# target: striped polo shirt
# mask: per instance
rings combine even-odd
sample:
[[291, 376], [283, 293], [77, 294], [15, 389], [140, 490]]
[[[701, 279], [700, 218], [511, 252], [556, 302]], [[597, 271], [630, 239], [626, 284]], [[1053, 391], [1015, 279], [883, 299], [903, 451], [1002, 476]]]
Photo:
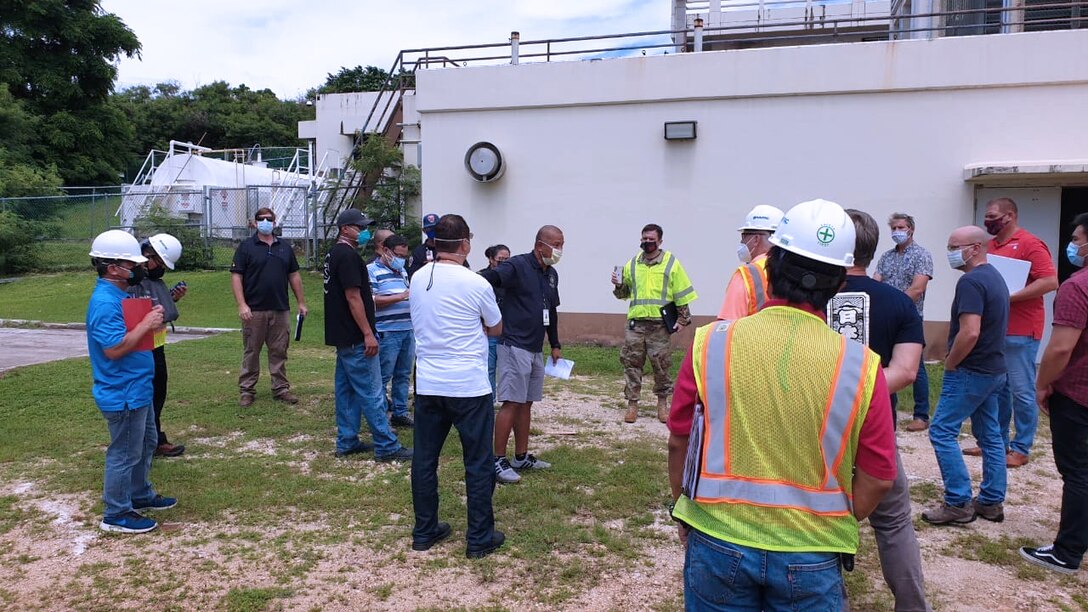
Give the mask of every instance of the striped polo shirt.
[[[403, 272], [397, 272], [386, 266], [379, 257], [367, 267], [372, 292], [375, 296], [392, 295], [408, 291], [408, 282], [407, 275]], [[387, 306], [376, 308], [375, 324], [378, 332], [405, 331], [412, 330], [411, 316], [409, 302], [405, 300], [396, 302]]]

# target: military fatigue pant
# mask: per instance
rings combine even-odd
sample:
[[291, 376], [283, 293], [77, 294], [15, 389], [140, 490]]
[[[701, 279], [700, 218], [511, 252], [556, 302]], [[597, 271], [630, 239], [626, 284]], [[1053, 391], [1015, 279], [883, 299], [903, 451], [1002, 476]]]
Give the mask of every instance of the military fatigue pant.
[[649, 356], [654, 376], [654, 394], [658, 397], [668, 396], [672, 390], [670, 336], [662, 322], [658, 320], [634, 320], [632, 324], [629, 320], [625, 336], [625, 340], [620, 355], [625, 375], [625, 400], [639, 400], [641, 390], [644, 364]]

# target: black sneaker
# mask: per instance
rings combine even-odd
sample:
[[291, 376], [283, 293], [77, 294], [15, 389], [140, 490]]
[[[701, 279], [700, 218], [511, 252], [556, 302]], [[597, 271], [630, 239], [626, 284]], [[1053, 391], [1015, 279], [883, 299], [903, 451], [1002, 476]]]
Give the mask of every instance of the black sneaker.
[[425, 540], [413, 540], [412, 549], [416, 551], [424, 551], [428, 550], [436, 544], [444, 540], [450, 536], [452, 532], [451, 526], [445, 522], [440, 522], [437, 526], [437, 534]]
[[381, 456], [376, 456], [375, 459], [380, 462], [402, 462], [411, 461], [413, 454], [412, 448], [402, 447], [390, 454]]
[[1020, 556], [1032, 564], [1052, 570], [1067, 575], [1072, 575], [1076, 573], [1079, 567], [1067, 562], [1063, 561], [1056, 556], [1053, 545], [1037, 548], [1027, 547], [1023, 547], [1019, 549]]
[[1004, 519], [1003, 504], [999, 503], [993, 504], [986, 504], [979, 502], [977, 498], [972, 501], [976, 516], [992, 522], [1002, 522]]
[[414, 428], [414, 422], [411, 416], [406, 415], [404, 416], [395, 415], [391, 417], [390, 422], [392, 426], [397, 427]]
[[339, 450], [335, 451], [335, 457], [344, 457], [360, 453], [371, 452], [374, 448], [372, 444], [361, 442], [358, 445], [348, 450], [342, 451]]
[[490, 545], [479, 548], [468, 547], [466, 550], [466, 557], [470, 559], [480, 559], [494, 552], [503, 545], [505, 538], [504, 534], [500, 531], [494, 529]]

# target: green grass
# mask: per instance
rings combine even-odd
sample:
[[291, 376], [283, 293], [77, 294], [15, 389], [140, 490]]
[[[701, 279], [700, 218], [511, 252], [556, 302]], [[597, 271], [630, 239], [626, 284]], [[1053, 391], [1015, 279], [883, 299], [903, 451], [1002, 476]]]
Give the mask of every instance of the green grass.
[[73, 240], [85, 240], [89, 243], [97, 234], [120, 224], [120, 220], [115, 214], [121, 202], [119, 194], [112, 196], [83, 196], [71, 198], [68, 204], [62, 206], [57, 212], [59, 219], [58, 225], [59, 231], [58, 238]]

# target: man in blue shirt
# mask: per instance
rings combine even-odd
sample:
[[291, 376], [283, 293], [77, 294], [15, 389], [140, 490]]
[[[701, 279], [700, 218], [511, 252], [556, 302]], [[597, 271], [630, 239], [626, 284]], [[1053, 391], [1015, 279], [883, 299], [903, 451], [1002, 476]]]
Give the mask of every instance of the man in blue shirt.
[[[1009, 292], [1005, 282], [998, 271], [987, 262], [988, 233], [980, 227], [967, 226], [953, 231], [948, 240], [948, 261], [951, 268], [966, 272], [957, 282], [951, 310], [948, 351], [940, 398], [930, 426], [930, 437], [945, 486], [944, 505], [922, 512], [922, 519], [936, 525], [970, 523], [980, 516], [994, 522], [1002, 521], [1007, 478], [1005, 448], [998, 422], [998, 402], [1007, 380], [1004, 346], [1009, 314]], [[972, 431], [982, 451], [982, 480], [977, 498], [972, 499], [971, 479], [961, 454], [958, 438], [963, 422], [971, 418]]]
[[146, 272], [139, 242], [127, 232], [111, 230], [98, 235], [92, 245], [91, 262], [99, 278], [88, 304], [86, 327], [93, 382], [92, 391], [94, 399], [107, 423], [111, 440], [106, 452], [103, 495], [104, 513], [100, 528], [105, 531], [128, 533], [143, 533], [157, 528], [157, 521], [142, 516], [142, 512], [172, 508], [178, 500], [157, 494], [149, 479], [152, 458], [158, 443], [158, 433], [152, 408], [154, 365], [151, 350], [136, 350], [144, 336], [163, 326], [163, 307], [155, 306], [132, 330], [127, 329], [121, 302], [127, 297], [126, 288], [140, 284]]
[[408, 411], [408, 393], [409, 381], [415, 357], [415, 345], [409, 300], [409, 287], [405, 267], [408, 254], [408, 243], [403, 237], [393, 234], [386, 238], [382, 244], [377, 245], [378, 257], [367, 266], [368, 275], [375, 306], [375, 324], [379, 341], [379, 357], [381, 373], [382, 391], [385, 396], [387, 411], [393, 412], [389, 422], [396, 427], [412, 427], [414, 423]]

